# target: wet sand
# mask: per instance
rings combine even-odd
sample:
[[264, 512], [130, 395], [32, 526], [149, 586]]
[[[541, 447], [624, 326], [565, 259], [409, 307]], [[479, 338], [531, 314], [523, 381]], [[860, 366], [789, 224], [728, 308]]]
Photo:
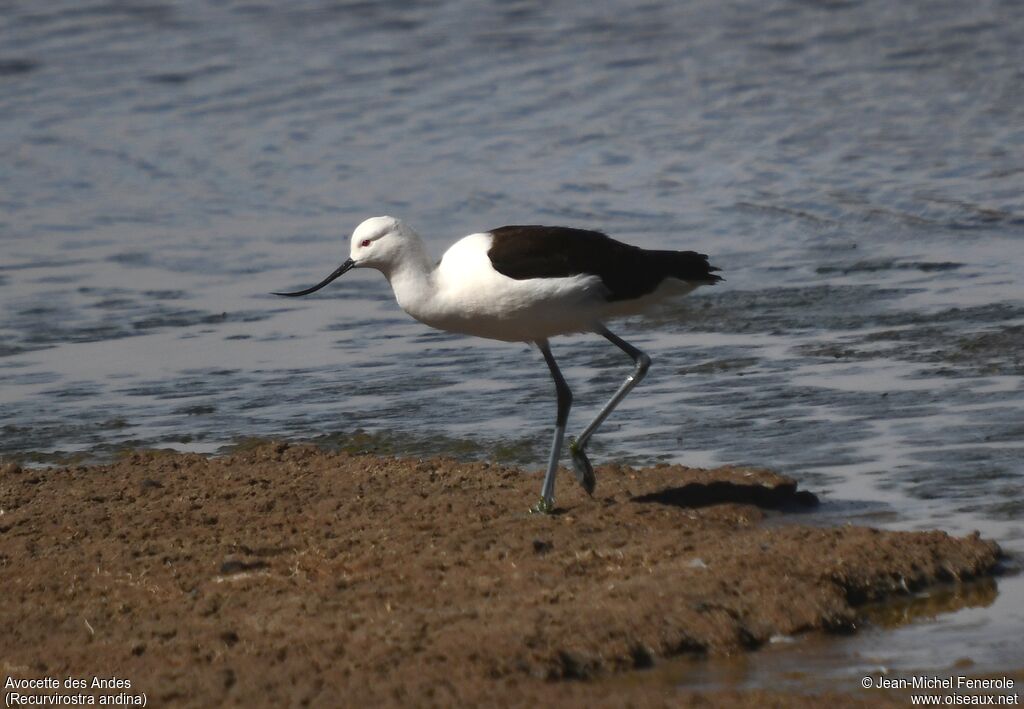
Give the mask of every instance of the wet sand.
[[852, 526], [833, 528], [801, 525], [799, 513], [816, 501], [791, 480], [769, 470], [599, 467], [596, 497], [589, 499], [563, 470], [556, 515], [530, 515], [540, 476], [505, 466], [440, 459], [415, 460], [325, 451], [309, 446], [270, 442], [222, 458], [158, 452], [133, 452], [111, 465], [40, 469], [0, 468], [1, 665], [12, 677], [118, 676], [159, 706], [520, 704], [605, 705], [879, 705], [882, 694], [788, 695], [767, 690], [696, 693], [657, 682], [614, 680], [674, 656], [719, 656], [753, 651], [782, 635], [856, 630], [861, 606], [943, 582], [971, 580], [992, 573], [1001, 553], [993, 541], [934, 532], [891, 532]]

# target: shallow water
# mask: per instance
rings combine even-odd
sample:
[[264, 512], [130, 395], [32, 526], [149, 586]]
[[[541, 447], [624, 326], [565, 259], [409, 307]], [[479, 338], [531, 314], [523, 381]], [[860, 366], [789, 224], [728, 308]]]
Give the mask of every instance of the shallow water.
[[[492, 456], [540, 468], [553, 415], [553, 387], [535, 350], [430, 331], [400, 313], [380, 275], [358, 271], [299, 303], [266, 292], [315, 283], [347, 256], [347, 234], [364, 216], [395, 213], [420, 231], [436, 254], [459, 235], [507, 223], [556, 223], [601, 229], [637, 245], [707, 250], [728, 281], [697, 292], [673, 309], [620, 323], [615, 330], [653, 355], [652, 373], [593, 440], [593, 460], [675, 461], [696, 465], [751, 463], [787, 471], [824, 497], [823, 516], [902, 528], [979, 529], [1013, 551], [1024, 551], [1024, 287], [1024, 44], [1024, 12], [1013, 2], [602, 2], [552, 7], [523, 2], [64, 2], [8, 4], [0, 21], [0, 457], [40, 461], [106, 456], [126, 447], [154, 446], [213, 452], [249, 437], [283, 436], [338, 443], [358, 431], [366, 446], [388, 451]], [[877, 637], [878, 652], [926, 643], [922, 664], [939, 668], [973, 652], [982, 670], [1021, 658], [1024, 599], [1019, 579], [1003, 579], [995, 602]], [[581, 426], [629, 369], [623, 355], [595, 337], [571, 337], [554, 343], [577, 400], [571, 426]]]

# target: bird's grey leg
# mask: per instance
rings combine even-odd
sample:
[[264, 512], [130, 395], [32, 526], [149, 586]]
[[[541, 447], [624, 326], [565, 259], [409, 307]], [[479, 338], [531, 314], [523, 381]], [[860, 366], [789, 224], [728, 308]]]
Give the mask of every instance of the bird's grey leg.
[[558, 463], [561, 452], [565, 428], [572, 402], [572, 393], [563, 377], [551, 352], [547, 339], [536, 342], [548, 366], [556, 387], [557, 397], [557, 410], [555, 430], [547, 468], [542, 488], [541, 499], [533, 509], [534, 512], [549, 513], [553, 510], [554, 489]]
[[634, 369], [592, 421], [577, 438], [570, 438], [570, 451], [576, 476], [589, 495], [593, 492], [596, 482], [592, 467], [585, 453], [585, 448], [591, 436], [636, 384], [640, 382], [648, 371], [651, 361], [648, 355], [601, 326], [596, 331], [629, 355], [634, 361]]

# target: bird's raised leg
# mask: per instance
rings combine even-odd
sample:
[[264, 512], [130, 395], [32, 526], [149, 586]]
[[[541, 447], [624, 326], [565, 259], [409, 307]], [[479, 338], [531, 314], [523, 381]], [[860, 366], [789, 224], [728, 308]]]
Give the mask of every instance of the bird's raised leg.
[[543, 484], [541, 498], [532, 511], [542, 513], [550, 513], [553, 509], [554, 489], [558, 463], [561, 452], [565, 428], [572, 402], [572, 393], [562, 375], [552, 354], [547, 340], [538, 340], [537, 344], [548, 366], [556, 387], [557, 399], [557, 406], [556, 425], [548, 465]]
[[570, 438], [570, 451], [576, 476], [588, 494], [592, 494], [596, 484], [593, 469], [585, 453], [585, 448], [590, 438], [607, 417], [646, 374], [651, 363], [651, 359], [648, 355], [617, 336], [602, 326], [596, 331], [629, 355], [634, 361], [634, 369], [592, 421], [577, 438]]

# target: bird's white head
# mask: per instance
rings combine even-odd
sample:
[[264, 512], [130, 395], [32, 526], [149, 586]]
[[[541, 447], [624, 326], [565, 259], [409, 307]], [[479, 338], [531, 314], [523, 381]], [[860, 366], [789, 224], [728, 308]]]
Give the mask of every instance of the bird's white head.
[[317, 285], [300, 291], [290, 292], [275, 292], [274, 295], [301, 296], [317, 291], [353, 268], [364, 267], [377, 269], [390, 279], [393, 271], [403, 263], [409, 263], [409, 257], [425, 259], [422, 242], [417, 234], [400, 220], [389, 216], [380, 216], [365, 220], [354, 230], [351, 240], [350, 257], [330, 275]]
[[388, 216], [368, 218], [354, 230], [351, 240], [350, 258], [356, 267], [365, 267], [374, 268], [388, 275], [410, 250], [418, 245], [419, 236], [399, 219]]

